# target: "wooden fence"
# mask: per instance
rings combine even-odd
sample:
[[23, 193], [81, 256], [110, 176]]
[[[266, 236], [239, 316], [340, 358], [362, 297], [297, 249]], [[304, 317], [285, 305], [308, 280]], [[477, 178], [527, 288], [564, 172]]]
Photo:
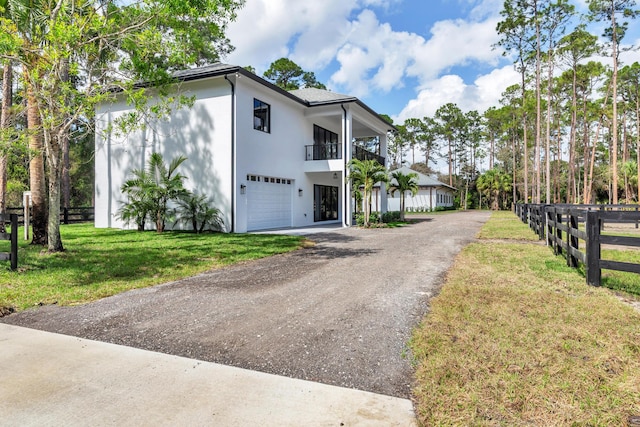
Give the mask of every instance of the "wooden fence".
[[[7, 232], [0, 233], [0, 240], [10, 240], [10, 252], [0, 252], [0, 260], [5, 261], [10, 261], [11, 269], [16, 271], [18, 264], [18, 218], [16, 214], [9, 214], [4, 216], [0, 215], [0, 221], [4, 222], [5, 228], [7, 223], [9, 223], [11, 228], [10, 233], [5, 233]], [[9, 221], [6, 220], [8, 216]]]
[[[71, 207], [69, 208], [61, 208], [60, 216], [61, 220], [60, 219], [61, 224], [68, 224], [94, 221], [94, 207]], [[6, 209], [7, 214], [16, 214], [18, 218], [18, 222], [20, 225], [24, 225], [24, 209], [21, 207], [10, 207]]]
[[[556, 255], [563, 255], [567, 260], [567, 265], [575, 268], [581, 263], [585, 266], [587, 283], [599, 287], [601, 283], [601, 270], [605, 269], [636, 273], [640, 274], [640, 264], [628, 263], [602, 259], [602, 244], [630, 247], [640, 247], [640, 237], [617, 236], [601, 234], [607, 224], [616, 223], [632, 223], [637, 229], [640, 223], [640, 206], [636, 205], [554, 205], [532, 204], [517, 204], [514, 211], [522, 221], [529, 224], [533, 231], [537, 233], [540, 239], [545, 239]], [[581, 223], [585, 224], [584, 231], [578, 227]], [[585, 243], [580, 245], [580, 239]]]

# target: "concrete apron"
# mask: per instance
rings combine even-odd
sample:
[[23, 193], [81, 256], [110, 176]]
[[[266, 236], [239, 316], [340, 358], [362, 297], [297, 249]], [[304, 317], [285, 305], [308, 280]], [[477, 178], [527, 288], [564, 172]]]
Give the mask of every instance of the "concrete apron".
[[7, 425], [33, 426], [54, 425], [76, 426], [85, 425], [151, 426], [168, 425], [213, 426], [239, 426], [250, 425], [273, 426], [416, 426], [411, 400], [404, 399], [284, 377], [127, 347], [8, 325], [0, 324], [0, 422]]

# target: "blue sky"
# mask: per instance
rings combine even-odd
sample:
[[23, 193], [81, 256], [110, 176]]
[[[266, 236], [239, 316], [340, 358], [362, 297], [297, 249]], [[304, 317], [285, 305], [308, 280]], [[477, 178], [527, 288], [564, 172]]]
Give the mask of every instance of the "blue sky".
[[[482, 112], [499, 101], [502, 91], [520, 80], [509, 59], [503, 57], [501, 51], [492, 47], [499, 40], [495, 29], [504, 0], [246, 0], [245, 6], [238, 14], [237, 20], [230, 25], [227, 33], [236, 50], [226, 58], [226, 62], [242, 66], [251, 65], [262, 75], [271, 62], [281, 57], [287, 57], [312, 72], [333, 91], [356, 96], [380, 113], [388, 114], [400, 123], [409, 117], [432, 116], [438, 107], [448, 102], [456, 103], [464, 112], [473, 109]], [[625, 41], [639, 45], [637, 25], [633, 26]], [[625, 54], [624, 62], [640, 61], [640, 55], [636, 51]], [[576, 6], [584, 11], [586, 0], [573, 0]]]

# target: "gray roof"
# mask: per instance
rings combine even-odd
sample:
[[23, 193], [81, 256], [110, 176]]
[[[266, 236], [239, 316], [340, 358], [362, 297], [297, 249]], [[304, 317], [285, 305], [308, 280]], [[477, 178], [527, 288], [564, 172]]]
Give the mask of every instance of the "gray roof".
[[406, 175], [410, 173], [415, 173], [418, 177], [418, 187], [445, 187], [450, 189], [455, 190], [455, 188], [439, 181], [433, 178], [413, 170], [406, 166], [394, 170], [389, 172], [392, 173], [398, 171]]
[[304, 88], [300, 89], [288, 91], [293, 95], [304, 100], [310, 104], [314, 104], [333, 103], [340, 102], [355, 101], [357, 98], [350, 96], [337, 93], [326, 90], [315, 88]]
[[232, 72], [238, 69], [240, 67], [236, 66], [218, 62], [213, 64], [200, 67], [183, 70], [178, 71], [173, 73], [174, 77], [180, 80], [193, 80], [219, 74], [220, 73], [228, 72]]
[[[201, 67], [178, 71], [172, 75], [180, 81], [189, 81], [222, 76], [233, 73], [238, 73], [259, 83], [299, 103], [309, 107], [340, 103], [343, 102], [353, 102], [359, 105], [377, 118], [391, 129], [396, 129], [392, 124], [388, 124], [386, 120], [357, 98], [325, 90], [314, 88], [307, 88], [290, 91], [286, 91], [270, 82], [239, 66], [217, 62], [213, 64]], [[140, 83], [138, 87], [146, 87], [149, 83]]]

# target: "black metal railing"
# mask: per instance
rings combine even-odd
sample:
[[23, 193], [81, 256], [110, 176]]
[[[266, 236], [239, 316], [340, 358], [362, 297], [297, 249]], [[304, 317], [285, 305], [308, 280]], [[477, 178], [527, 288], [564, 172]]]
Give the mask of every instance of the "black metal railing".
[[342, 158], [342, 144], [338, 143], [329, 143], [325, 144], [309, 145], [305, 146], [305, 158], [307, 161], [318, 160], [333, 160]]
[[363, 161], [368, 160], [374, 160], [384, 166], [385, 164], [385, 158], [375, 153], [369, 151], [357, 146], [353, 146], [353, 158]]
[[[325, 144], [305, 145], [305, 160], [309, 161], [316, 160], [327, 160], [342, 159], [342, 144], [338, 143], [329, 143]], [[369, 151], [357, 146], [353, 146], [353, 158], [364, 161], [367, 160], [374, 160], [384, 166], [385, 164], [385, 158], [375, 153]]]

